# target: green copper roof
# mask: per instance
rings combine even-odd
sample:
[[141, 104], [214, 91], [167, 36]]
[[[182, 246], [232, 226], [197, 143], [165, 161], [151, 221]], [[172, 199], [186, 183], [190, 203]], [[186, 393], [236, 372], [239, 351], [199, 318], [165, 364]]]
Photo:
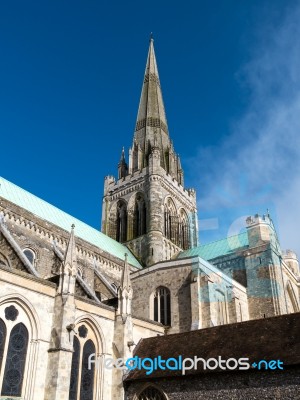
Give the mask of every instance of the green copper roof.
[[248, 240], [248, 236], [247, 232], [243, 232], [243, 233], [210, 243], [206, 244], [184, 251], [179, 254], [177, 258], [183, 258], [195, 256], [198, 256], [208, 261], [213, 259], [217, 257], [228, 255], [234, 252], [238, 249], [243, 248], [249, 245]]
[[75, 218], [43, 200], [30, 193], [1, 177], [0, 178], [0, 197], [1, 197], [9, 201], [43, 219], [69, 232], [70, 232], [72, 224], [75, 224], [75, 235], [89, 243], [105, 251], [122, 260], [124, 260], [124, 254], [128, 253], [128, 262], [135, 267], [142, 268], [138, 261], [130, 252], [127, 247], [116, 241], [79, 220]]

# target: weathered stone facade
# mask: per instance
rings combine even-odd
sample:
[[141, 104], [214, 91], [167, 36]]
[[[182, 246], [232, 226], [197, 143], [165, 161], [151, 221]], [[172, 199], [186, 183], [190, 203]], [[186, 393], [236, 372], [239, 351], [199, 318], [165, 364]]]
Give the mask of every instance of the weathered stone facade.
[[[0, 186], [0, 395], [22, 400], [120, 400], [124, 398], [124, 370], [107, 366], [110, 358], [127, 360], [146, 338], [188, 332], [296, 312], [300, 310], [299, 291], [300, 283], [298, 257], [289, 249], [285, 254], [281, 249], [270, 215], [248, 217], [246, 232], [206, 245], [198, 245], [196, 194], [194, 189], [185, 189], [182, 165], [169, 134], [152, 39], [150, 44], [136, 126], [128, 164], [123, 149], [118, 167], [118, 179], [110, 176], [105, 178], [102, 214], [102, 232], [98, 231], [2, 178]], [[221, 378], [207, 375], [200, 381], [190, 378], [191, 391], [181, 379], [172, 377], [164, 378], [159, 383], [170, 399], [181, 399], [188, 392], [191, 399], [206, 398], [245, 398], [244, 379], [252, 383], [254, 375], [244, 376], [222, 374]], [[143, 383], [137, 383], [128, 387], [128, 398], [138, 400]], [[269, 394], [281, 393], [281, 386], [288, 387], [293, 394], [294, 386], [283, 380], [273, 392], [271, 376]], [[14, 341], [18, 342], [18, 363], [11, 362], [15, 356]], [[97, 365], [87, 368], [92, 354]], [[255, 397], [258, 390], [251, 388], [248, 395]], [[14, 312], [8, 317], [8, 309]], [[261, 374], [257, 381], [263, 382]]]
[[[92, 394], [94, 399], [119, 399], [123, 397], [122, 375], [116, 377], [118, 371], [104, 368], [105, 359], [109, 358], [128, 357], [132, 349], [127, 342], [137, 343], [141, 338], [164, 333], [164, 329], [161, 324], [144, 319], [131, 318], [131, 305], [126, 308], [127, 316], [127, 323], [120, 321], [115, 304], [122, 302], [122, 297], [118, 290], [124, 283], [124, 260], [106, 252], [76, 236], [76, 228], [71, 234], [2, 197], [0, 201], [1, 220], [0, 225], [0, 266], [1, 270], [0, 281], [1, 288], [0, 309], [0, 319], [5, 321], [7, 342], [11, 331], [10, 324], [5, 317], [5, 309], [13, 304], [18, 313], [16, 323], [23, 323], [28, 331], [29, 345], [27, 352], [22, 387], [22, 399], [45, 400], [68, 399], [71, 379], [74, 336], [79, 339], [81, 348], [80, 357], [83, 357], [84, 344], [88, 339], [93, 342], [99, 368], [95, 370], [92, 386]], [[86, 339], [79, 338], [79, 328], [83, 326], [87, 329], [88, 335]], [[24, 255], [27, 248], [34, 253], [34, 260], [29, 261]], [[129, 280], [130, 270], [134, 271], [138, 268], [127, 264], [126, 275]], [[5, 382], [5, 370], [1, 368], [0, 382]], [[127, 324], [132, 326], [129, 332]], [[5, 183], [1, 181], [2, 189]]]

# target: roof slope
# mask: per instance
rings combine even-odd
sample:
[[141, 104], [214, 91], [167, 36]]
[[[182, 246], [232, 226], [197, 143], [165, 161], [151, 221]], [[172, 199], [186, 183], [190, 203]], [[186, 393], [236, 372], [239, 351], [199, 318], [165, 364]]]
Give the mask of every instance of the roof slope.
[[[221, 357], [226, 360], [230, 358], [249, 358], [250, 364], [265, 359], [266, 361], [275, 360], [281, 360], [284, 366], [300, 365], [300, 339], [299, 335], [300, 325], [300, 313], [285, 315], [231, 324], [187, 332], [143, 339], [138, 346], [134, 355], [143, 359], [148, 357], [152, 359], [159, 356], [163, 359], [183, 357], [181, 358], [188, 358], [201, 357], [206, 360]], [[142, 369], [136, 369], [129, 372], [126, 380], [145, 379], [149, 380], [157, 377], [178, 376], [182, 376], [182, 371], [173, 371], [166, 368], [165, 370], [158, 369], [153, 371], [151, 375], [146, 375], [146, 371]], [[203, 369], [203, 363], [199, 362], [197, 370], [190, 370], [186, 371], [186, 375], [192, 375], [223, 370], [219, 368], [212, 371]]]
[[249, 245], [248, 240], [248, 235], [246, 231], [237, 235], [233, 236], [206, 244], [181, 252], [178, 256], [179, 259], [194, 256], [198, 256], [208, 261], [213, 259], [217, 257], [228, 255], [235, 252], [236, 250], [244, 248]]
[[128, 253], [128, 262], [135, 267], [141, 268], [141, 266], [137, 259], [132, 254], [127, 247], [111, 238], [101, 232], [70, 215], [32, 194], [5, 179], [0, 176], [0, 197], [5, 199], [30, 212], [38, 217], [43, 219], [69, 232], [72, 224], [75, 224], [76, 230], [76, 236], [124, 261], [124, 254]]

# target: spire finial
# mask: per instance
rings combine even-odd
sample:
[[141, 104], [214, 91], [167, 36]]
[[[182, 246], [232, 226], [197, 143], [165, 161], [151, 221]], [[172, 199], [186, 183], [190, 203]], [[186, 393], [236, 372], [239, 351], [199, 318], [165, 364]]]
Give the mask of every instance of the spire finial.
[[150, 40], [148, 41], [153, 42], [154, 41], [153, 36], [153, 32], [151, 32], [150, 35]]

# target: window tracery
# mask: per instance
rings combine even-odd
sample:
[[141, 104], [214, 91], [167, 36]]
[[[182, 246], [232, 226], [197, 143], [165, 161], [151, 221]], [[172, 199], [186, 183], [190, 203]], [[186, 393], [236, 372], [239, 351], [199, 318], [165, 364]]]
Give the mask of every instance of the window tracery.
[[3, 378], [2, 386], [1, 395], [6, 396], [21, 396], [22, 388], [26, 359], [28, 343], [28, 331], [26, 327], [23, 323], [17, 323], [13, 328], [10, 334], [8, 347], [6, 357], [5, 364], [5, 368]]
[[146, 216], [146, 206], [144, 197], [140, 194], [139, 193], [136, 197], [134, 209], [133, 220], [133, 238], [136, 238], [146, 233], [146, 227], [147, 223]]
[[168, 326], [171, 325], [171, 309], [170, 290], [165, 287], [161, 286], [156, 289], [156, 290], [153, 295], [152, 299], [153, 303], [153, 317], [154, 321], [156, 321]]
[[95, 381], [95, 364], [92, 362], [90, 370], [88, 361], [91, 354], [96, 354], [96, 348], [94, 342], [94, 338], [90, 329], [84, 324], [80, 324], [78, 331], [78, 336], [74, 336], [73, 346], [74, 350], [72, 357], [70, 386], [69, 393], [69, 400], [93, 400]]

